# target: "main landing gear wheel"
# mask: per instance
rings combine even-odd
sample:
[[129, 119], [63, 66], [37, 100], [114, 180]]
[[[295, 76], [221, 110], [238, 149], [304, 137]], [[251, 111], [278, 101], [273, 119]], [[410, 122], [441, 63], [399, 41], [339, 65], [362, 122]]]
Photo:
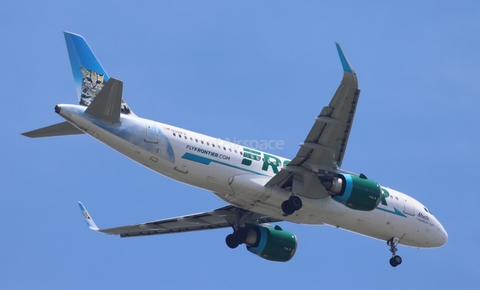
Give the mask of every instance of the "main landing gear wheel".
[[238, 244], [233, 234], [228, 234], [230, 235], [227, 235], [225, 240], [228, 247], [232, 249], [234, 249], [238, 247], [239, 243]]
[[401, 264], [402, 263], [402, 259], [400, 256], [396, 255], [397, 250], [398, 251], [396, 247], [398, 245], [399, 239], [395, 237], [387, 241], [387, 245], [390, 246], [390, 252], [392, 253], [392, 257], [389, 261], [391, 266], [394, 267], [395, 267]]
[[297, 196], [293, 195], [287, 200], [286, 200], [283, 202], [281, 207], [283, 212], [287, 215], [291, 215], [292, 214], [296, 211], [302, 208], [303, 204], [301, 199]]
[[244, 243], [247, 237], [247, 230], [244, 228], [242, 228], [238, 230], [231, 234], [227, 235], [226, 240], [225, 240], [228, 247], [232, 249], [234, 249], [238, 247], [239, 245]]
[[288, 200], [285, 200], [282, 204], [281, 206], [282, 210], [284, 213], [284, 214], [289, 215], [293, 214], [295, 210], [291, 207]]

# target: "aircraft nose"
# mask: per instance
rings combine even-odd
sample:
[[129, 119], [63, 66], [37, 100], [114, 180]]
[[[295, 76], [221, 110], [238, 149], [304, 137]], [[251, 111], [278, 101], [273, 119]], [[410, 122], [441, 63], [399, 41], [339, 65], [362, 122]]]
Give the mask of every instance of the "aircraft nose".
[[439, 247], [444, 245], [447, 243], [448, 239], [448, 234], [444, 228], [441, 224], [441, 223], [437, 221], [437, 227], [436, 244], [435, 246]]

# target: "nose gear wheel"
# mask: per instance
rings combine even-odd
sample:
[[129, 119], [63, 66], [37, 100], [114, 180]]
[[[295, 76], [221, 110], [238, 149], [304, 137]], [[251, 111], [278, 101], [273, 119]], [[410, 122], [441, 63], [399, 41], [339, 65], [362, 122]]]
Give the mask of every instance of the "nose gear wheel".
[[387, 245], [390, 246], [390, 252], [392, 253], [392, 257], [389, 261], [391, 266], [394, 267], [395, 267], [401, 264], [402, 263], [402, 259], [400, 256], [396, 255], [397, 250], [398, 251], [396, 246], [398, 245], [399, 241], [399, 239], [395, 237], [393, 237], [393, 238], [387, 241]]

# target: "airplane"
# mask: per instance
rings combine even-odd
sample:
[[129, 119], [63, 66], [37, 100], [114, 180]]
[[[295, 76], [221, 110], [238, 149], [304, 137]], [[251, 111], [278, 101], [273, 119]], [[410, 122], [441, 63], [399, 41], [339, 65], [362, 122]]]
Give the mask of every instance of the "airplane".
[[440, 247], [447, 243], [448, 235], [443, 226], [423, 204], [408, 195], [384, 186], [362, 174], [357, 174], [341, 169], [342, 164], [360, 95], [356, 73], [338, 42], [336, 46], [343, 70], [343, 78], [330, 103], [321, 110], [308, 134], [293, 159], [289, 159], [234, 143], [137, 116], [122, 97], [123, 82], [108, 75], [83, 37], [70, 32], [64, 32], [65, 39], [75, 82], [78, 104], [57, 104], [53, 110], [66, 121], [21, 134], [31, 138], [80, 134], [87, 134], [142, 165], [171, 179], [210, 191], [229, 205], [220, 208], [204, 212], [125, 226], [103, 229], [99, 229], [83, 204], [79, 201], [79, 206], [89, 229], [102, 233], [124, 237], [134, 237], [226, 228], [232, 228], [233, 232], [227, 235], [225, 240], [228, 247], [233, 249], [244, 243], [248, 251], [266, 260], [287, 263], [294, 255], [297, 248], [297, 236], [279, 226], [278, 222], [286, 221], [299, 224], [328, 225], [387, 242], [391, 255], [390, 266], [396, 267], [402, 263], [402, 259], [397, 253], [399, 245], [421, 248]]

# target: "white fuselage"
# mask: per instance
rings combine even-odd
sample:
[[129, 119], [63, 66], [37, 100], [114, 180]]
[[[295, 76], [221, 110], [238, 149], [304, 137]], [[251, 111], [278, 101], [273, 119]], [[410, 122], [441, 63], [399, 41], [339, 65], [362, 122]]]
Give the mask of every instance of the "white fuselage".
[[269, 216], [276, 219], [302, 224], [310, 224], [317, 225], [326, 224], [382, 240], [388, 240], [394, 237], [400, 238], [400, 244], [415, 247], [439, 247], [447, 242], [448, 236], [440, 222], [419, 202], [406, 194], [384, 187], [382, 202], [373, 211], [362, 211], [350, 209], [329, 197], [318, 199], [302, 197], [303, 207], [291, 215], [285, 216], [281, 208], [281, 203], [290, 197], [290, 192], [281, 188], [264, 186], [289, 160], [284, 158], [176, 127], [140, 118], [136, 116], [121, 115], [122, 123], [112, 125], [104, 124], [84, 113], [86, 107], [75, 105], [62, 105], [59, 114], [76, 127], [137, 162], [159, 173], [181, 182], [214, 192], [218, 197], [231, 204], [244, 209]]

